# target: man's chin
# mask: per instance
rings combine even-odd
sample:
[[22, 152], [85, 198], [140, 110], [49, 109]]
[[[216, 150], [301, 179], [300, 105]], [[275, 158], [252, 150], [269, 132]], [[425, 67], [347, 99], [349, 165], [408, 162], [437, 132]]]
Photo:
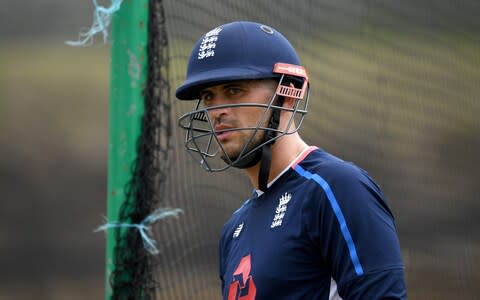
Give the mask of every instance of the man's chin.
[[220, 157], [225, 163], [234, 167], [242, 169], [245, 168], [250, 167], [256, 164], [260, 161], [262, 152], [261, 149], [257, 149], [257, 150], [251, 153], [250, 152], [254, 147], [250, 147], [249, 149], [242, 152], [236, 152], [230, 153], [225, 151]]
[[238, 159], [239, 155], [239, 153], [237, 153], [229, 154], [228, 152], [224, 151], [224, 152], [220, 157], [225, 163], [230, 164], [234, 162]]
[[236, 142], [234, 145], [232, 140], [229, 144], [227, 141], [221, 143], [222, 148], [220, 152], [221, 152], [220, 158], [227, 164], [232, 165], [245, 165], [244, 160], [248, 162], [246, 165], [250, 166], [253, 163], [249, 163], [253, 160], [258, 161], [259, 158], [258, 151], [255, 151], [255, 153], [251, 153], [245, 158], [245, 154], [249, 153], [252, 149], [256, 148], [262, 141], [262, 139], [257, 139], [247, 145], [247, 149], [244, 150], [245, 144], [239, 145]]

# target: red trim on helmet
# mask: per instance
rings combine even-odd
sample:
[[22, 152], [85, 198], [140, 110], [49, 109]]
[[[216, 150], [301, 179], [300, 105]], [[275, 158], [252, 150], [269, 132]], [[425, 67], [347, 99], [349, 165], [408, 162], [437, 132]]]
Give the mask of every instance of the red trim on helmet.
[[281, 63], [275, 63], [273, 70], [274, 73], [281, 74], [303, 78], [303, 83], [302, 88], [296, 88], [292, 86], [287, 86], [279, 84], [276, 93], [281, 96], [303, 99], [308, 85], [308, 76], [305, 68], [301, 66], [291, 64]]
[[308, 80], [308, 78], [306, 70], [304, 67], [296, 65], [283, 63], [276, 63], [274, 66], [273, 72], [275, 73], [284, 74], [295, 76], [302, 77]]

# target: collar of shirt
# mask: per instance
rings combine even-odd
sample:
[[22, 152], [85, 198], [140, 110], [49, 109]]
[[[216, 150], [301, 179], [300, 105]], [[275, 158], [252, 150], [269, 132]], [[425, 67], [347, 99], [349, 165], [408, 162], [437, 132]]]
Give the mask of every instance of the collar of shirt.
[[[272, 185], [284, 174], [295, 164], [297, 164], [301, 161], [298, 160], [303, 160], [304, 157], [307, 152], [311, 152], [313, 150], [318, 148], [314, 146], [310, 146], [310, 147], [305, 148], [296, 158], [291, 161], [289, 165], [285, 168], [271, 181], [267, 184], [267, 188], [268, 188]], [[258, 189], [254, 189], [253, 194], [254, 197], [257, 198], [264, 194], [264, 192]]]

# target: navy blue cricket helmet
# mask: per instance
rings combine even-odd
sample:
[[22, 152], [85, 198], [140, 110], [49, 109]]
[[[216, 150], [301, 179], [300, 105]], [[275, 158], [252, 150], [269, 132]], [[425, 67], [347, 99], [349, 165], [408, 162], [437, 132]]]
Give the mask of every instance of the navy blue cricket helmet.
[[257, 23], [245, 21], [237, 21], [220, 26], [208, 32], [198, 40], [193, 49], [189, 59], [185, 81], [176, 89], [176, 97], [181, 100], [193, 100], [198, 98], [199, 90], [204, 87], [228, 81], [247, 79], [279, 78], [279, 74], [273, 73], [273, 68], [275, 64], [280, 62], [285, 64], [300, 65], [300, 60], [295, 50], [288, 40], [279, 32], [268, 26]]
[[[308, 77], [305, 69], [300, 64], [299, 57], [291, 44], [281, 33], [270, 27], [262, 24], [244, 21], [238, 21], [216, 27], [205, 34], [195, 44], [188, 62], [186, 80], [176, 89], [176, 97], [181, 100], [197, 100], [196, 108], [179, 118], [179, 126], [186, 130], [185, 141], [186, 150], [196, 158], [204, 169], [210, 171], [222, 171], [232, 166], [238, 168], [248, 168], [260, 162], [259, 186], [262, 190], [266, 188], [270, 163], [271, 162], [270, 147], [277, 139], [284, 135], [296, 132], [300, 126], [307, 111], [309, 94], [308, 89]], [[268, 104], [264, 102], [226, 105], [205, 107], [200, 99], [200, 92], [205, 88], [232, 81], [251, 80], [256, 79], [275, 79], [278, 84]], [[247, 131], [251, 133], [249, 139], [238, 153], [229, 156], [216, 136], [223, 131], [215, 131], [215, 122], [210, 115], [213, 110], [223, 108], [237, 109], [242, 106], [254, 106], [263, 111], [263, 115], [256, 126], [241, 128], [231, 128], [224, 131]], [[279, 128], [281, 110], [291, 112], [287, 128]], [[284, 107], [283, 102], [286, 97], [295, 99], [294, 107]]]

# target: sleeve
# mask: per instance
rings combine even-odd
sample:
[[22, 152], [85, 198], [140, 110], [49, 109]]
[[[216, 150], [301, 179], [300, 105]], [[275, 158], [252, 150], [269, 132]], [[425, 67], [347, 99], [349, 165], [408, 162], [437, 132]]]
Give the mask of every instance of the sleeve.
[[381, 190], [365, 172], [352, 166], [347, 165], [336, 168], [329, 174], [320, 175], [312, 173], [310, 177], [316, 184], [312, 191], [312, 198], [304, 210], [308, 215], [306, 224], [310, 237], [318, 247], [324, 261], [331, 270], [332, 276], [337, 284], [339, 295], [344, 299], [406, 299], [406, 288], [404, 278], [404, 269], [393, 217], [385, 201]]
[[219, 246], [219, 277], [221, 281], [221, 289], [222, 295], [224, 294], [225, 278], [224, 280], [225, 268], [225, 245], [226, 241], [225, 236], [225, 226], [224, 226], [220, 237]]

